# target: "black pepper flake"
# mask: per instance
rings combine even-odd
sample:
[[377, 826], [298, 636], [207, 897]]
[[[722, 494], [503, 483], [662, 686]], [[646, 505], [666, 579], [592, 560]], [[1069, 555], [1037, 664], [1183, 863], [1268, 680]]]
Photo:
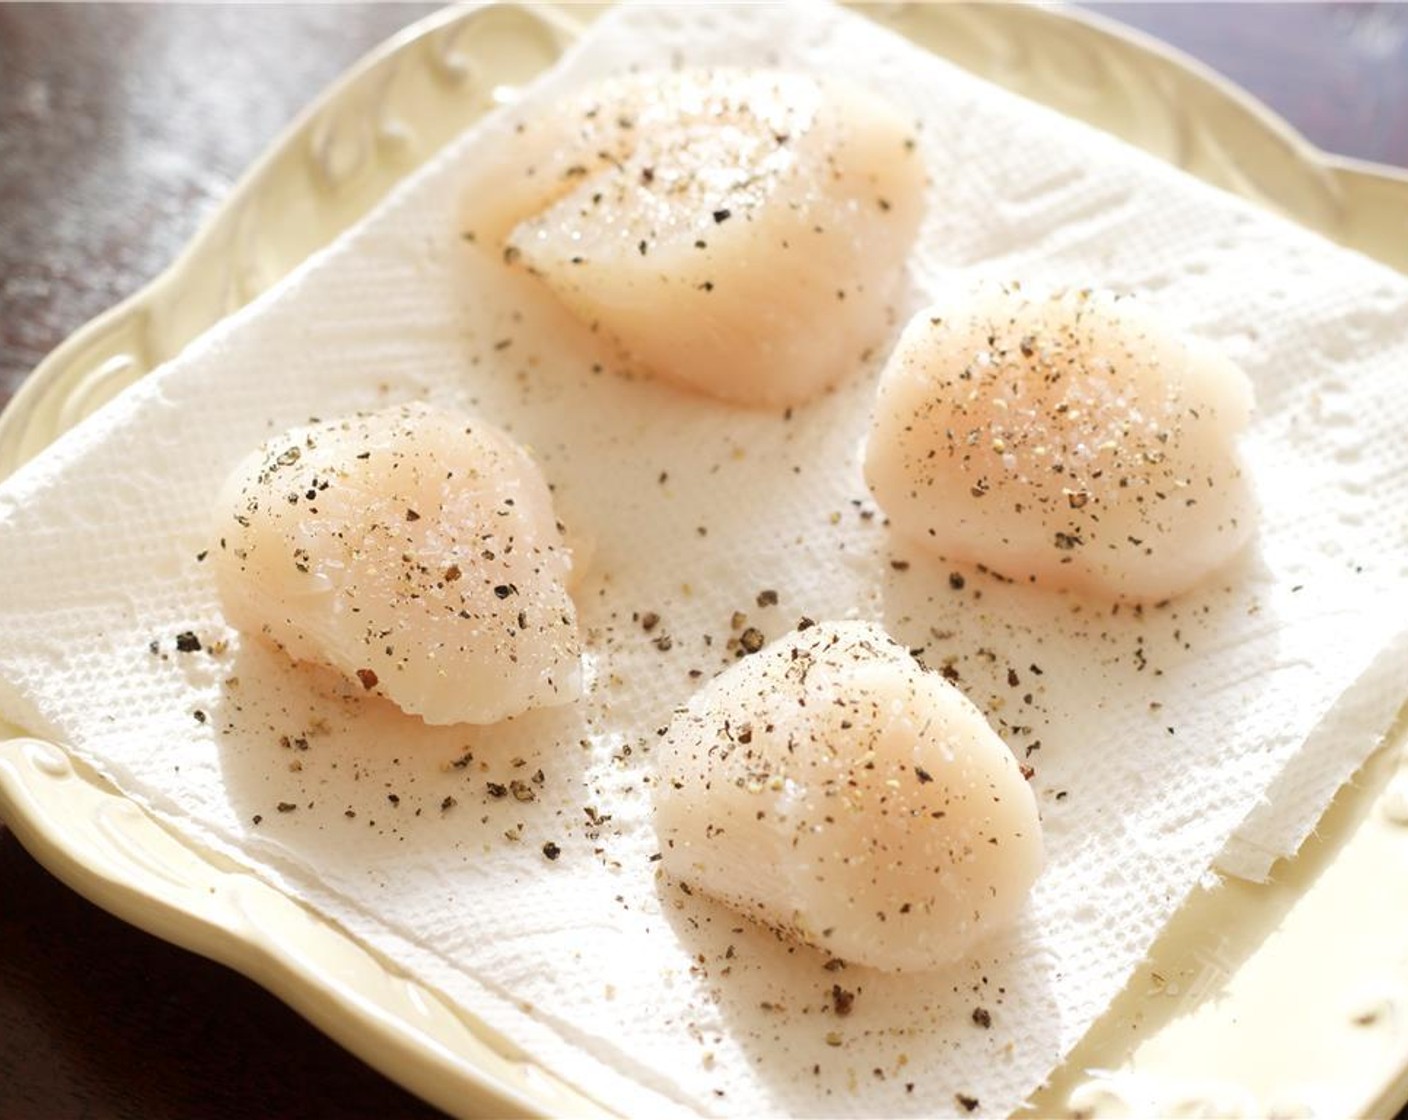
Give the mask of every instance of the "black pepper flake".
[[496, 597], [502, 600], [517, 592], [516, 586], [512, 584], [501, 584], [494, 587], [493, 591]]
[[280, 813], [289, 813], [295, 811], [297, 807], [296, 804], [288, 802], [279, 802], [276, 806], [277, 811]]
[[951, 572], [948, 578], [950, 588], [954, 590], [962, 590], [966, 585], [966, 579], [960, 572]]
[[974, 1024], [984, 1029], [990, 1029], [992, 1024], [992, 1016], [988, 1009], [982, 1007], [978, 1007], [973, 1010], [971, 1017]]
[[501, 783], [491, 781], [486, 783], [486, 790], [490, 796], [497, 799], [501, 799], [507, 796], [508, 790], [507, 786]]
[[750, 654], [756, 653], [763, 648], [765, 641], [763, 633], [755, 627], [749, 627], [744, 630], [739, 639], [740, 645], [745, 653]]
[[553, 861], [557, 860], [561, 853], [561, 849], [558, 844], [552, 841], [546, 841], [542, 847], [542, 853], [548, 860]]
[[263, 816], [259, 814], [255, 814], [252, 818], [252, 823], [257, 826], [262, 823]]
[[369, 690], [375, 687], [378, 682], [378, 676], [370, 667], [356, 670], [356, 675], [365, 690]]
[[451, 795], [446, 795], [442, 800], [440, 807], [443, 813], [454, 807], [457, 803], [456, 799]]
[[892, 569], [898, 572], [903, 572], [908, 570], [911, 566], [909, 561], [905, 560], [896, 559], [891, 561], [890, 565]]
[[641, 627], [644, 631], [649, 632], [655, 628], [660, 622], [660, 616], [657, 612], [651, 611], [647, 611], [642, 614], [639, 619]]
[[208, 550], [202, 550], [201, 552], [197, 553], [195, 558], [197, 562], [202, 562], [208, 557]]
[[921, 784], [926, 784], [933, 781], [932, 775], [924, 768], [916, 765], [914, 768], [915, 774]]
[[405, 515], [406, 522], [414, 522], [420, 520], [421, 515], [413, 509], [407, 509]]
[[768, 589], [759, 592], [756, 598], [756, 602], [758, 607], [762, 608], [776, 605], [780, 599], [776, 590]]
[[176, 649], [180, 652], [188, 653], [200, 651], [202, 647], [200, 640], [193, 631], [184, 631], [177, 635], [175, 641]]
[[845, 989], [838, 984], [832, 986], [831, 994], [835, 1013], [839, 1016], [848, 1016], [852, 1011], [855, 999], [855, 993]]
[[974, 1111], [978, 1108], [980, 1103], [979, 1099], [970, 1095], [962, 1093], [955, 1093], [955, 1100], [965, 1111], [970, 1113]]
[[193, 716], [197, 722], [204, 724], [207, 720], [207, 713], [200, 709], [195, 709], [193, 712]]
[[713, 211], [713, 218], [716, 223], [721, 223], [727, 220], [731, 217], [731, 211], [726, 208], [722, 208]]

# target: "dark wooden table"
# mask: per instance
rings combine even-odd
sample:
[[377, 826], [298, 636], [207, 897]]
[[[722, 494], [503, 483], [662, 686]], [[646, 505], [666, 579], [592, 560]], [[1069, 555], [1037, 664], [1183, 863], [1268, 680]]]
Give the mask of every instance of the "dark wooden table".
[[[241, 172], [294, 114], [354, 59], [395, 30], [433, 9], [428, 5], [245, 6], [64, 6], [0, 4], [0, 405], [7, 401], [27, 372], [71, 331], [142, 285], [168, 263]], [[372, 1117], [437, 1115], [323, 1038], [277, 1001], [237, 975], [134, 930], [73, 894], [42, 870], [0, 824], [0, 1118]], [[1408, 167], [1408, 5], [1121, 4], [1101, 11], [1174, 43], [1254, 92], [1326, 150]]]

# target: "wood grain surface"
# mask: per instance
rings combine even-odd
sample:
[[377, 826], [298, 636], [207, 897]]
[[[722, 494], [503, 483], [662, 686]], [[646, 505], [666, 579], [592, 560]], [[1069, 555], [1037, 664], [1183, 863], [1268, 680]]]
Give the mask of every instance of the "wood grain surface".
[[[428, 5], [0, 5], [0, 405], [47, 352], [81, 324], [139, 288], [170, 261], [245, 168], [296, 113], [352, 61], [397, 29], [433, 9]], [[35, 1118], [417, 1117], [437, 1114], [347, 1055], [253, 983], [114, 920], [49, 877], [0, 824], [0, 1120]], [[1122, 4], [1098, 9], [1173, 43], [1245, 86], [1326, 150], [1408, 167], [1408, 6], [1389, 4]]]

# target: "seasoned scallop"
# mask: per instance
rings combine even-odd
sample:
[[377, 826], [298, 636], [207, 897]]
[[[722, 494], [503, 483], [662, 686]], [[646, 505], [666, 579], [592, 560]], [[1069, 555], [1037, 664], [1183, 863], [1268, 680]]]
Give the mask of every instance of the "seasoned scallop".
[[722, 673], [677, 714], [656, 749], [655, 820], [666, 872], [841, 959], [889, 970], [934, 968], [963, 956], [980, 937], [1009, 923], [1023, 904], [1045, 858], [1034, 796], [1006, 746], [967, 698], [938, 674], [925, 670], [876, 626], [837, 622], [795, 631]]
[[569, 702], [581, 691], [576, 611], [564, 585], [572, 566], [542, 473], [527, 452], [503, 432], [479, 420], [415, 403], [294, 430], [267, 443], [235, 469], [218, 501], [215, 573], [227, 621], [244, 632], [264, 636], [296, 658], [325, 664], [429, 723], [491, 723], [532, 709]]
[[895, 293], [922, 213], [924, 178], [911, 124], [876, 96], [839, 80], [792, 73], [719, 69], [636, 74], [608, 81], [521, 122], [476, 169], [466, 191], [465, 233], [482, 247], [536, 274], [581, 318], [615, 338], [636, 364], [663, 378], [725, 400], [759, 406], [795, 405], [839, 381], [886, 332], [886, 305]]
[[1193, 586], [1240, 551], [1255, 526], [1255, 504], [1236, 441], [1253, 408], [1250, 381], [1232, 362], [1205, 343], [1181, 336], [1136, 301], [1086, 289], [1030, 295], [1013, 285], [950, 298], [913, 318], [882, 375], [864, 462], [869, 485], [895, 528], [948, 558], [981, 563], [1010, 578], [1134, 600], [1162, 600]]

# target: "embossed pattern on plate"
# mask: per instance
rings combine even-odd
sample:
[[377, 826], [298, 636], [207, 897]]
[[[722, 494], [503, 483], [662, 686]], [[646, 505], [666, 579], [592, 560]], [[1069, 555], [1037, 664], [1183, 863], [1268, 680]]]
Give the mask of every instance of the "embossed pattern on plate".
[[[1392, 1111], [1408, 1092], [1408, 1043], [1396, 1022], [1408, 996], [1408, 968], [1385, 915], [1408, 915], [1408, 887], [1377, 902], [1379, 936], [1359, 944], [1353, 961], [1314, 962], [1324, 979], [1308, 986], [1304, 966], [1362, 901], [1380, 866], [1408, 843], [1398, 752], [1385, 750], [1337, 800], [1316, 838], [1276, 882], [1263, 888], [1236, 882], [1202, 892], [1179, 915], [1127, 989], [1034, 1104], [1041, 1115], [1309, 1115]], [[553, 62], [602, 6], [543, 7], [503, 3], [448, 11], [413, 26], [372, 54], [312, 105], [244, 179], [183, 255], [153, 284], [74, 334], [36, 369], [0, 420], [0, 478], [216, 322], [258, 296], [353, 222], [449, 139]], [[235, 967], [270, 989], [362, 1058], [451, 1114], [604, 1114], [460, 1008], [455, 1008], [249, 872], [170, 833], [62, 750], [0, 726], [0, 814], [44, 865], [90, 899], [159, 936]], [[1020, 6], [891, 4], [861, 11], [971, 71], [1113, 133], [1211, 182], [1280, 211], [1327, 236], [1408, 272], [1408, 175], [1323, 155], [1256, 103], [1187, 58], [1090, 15]], [[1299, 984], [1300, 1018], [1286, 1018], [1266, 996]], [[1297, 1024], [1315, 1023], [1315, 1053], [1300, 1060]]]

